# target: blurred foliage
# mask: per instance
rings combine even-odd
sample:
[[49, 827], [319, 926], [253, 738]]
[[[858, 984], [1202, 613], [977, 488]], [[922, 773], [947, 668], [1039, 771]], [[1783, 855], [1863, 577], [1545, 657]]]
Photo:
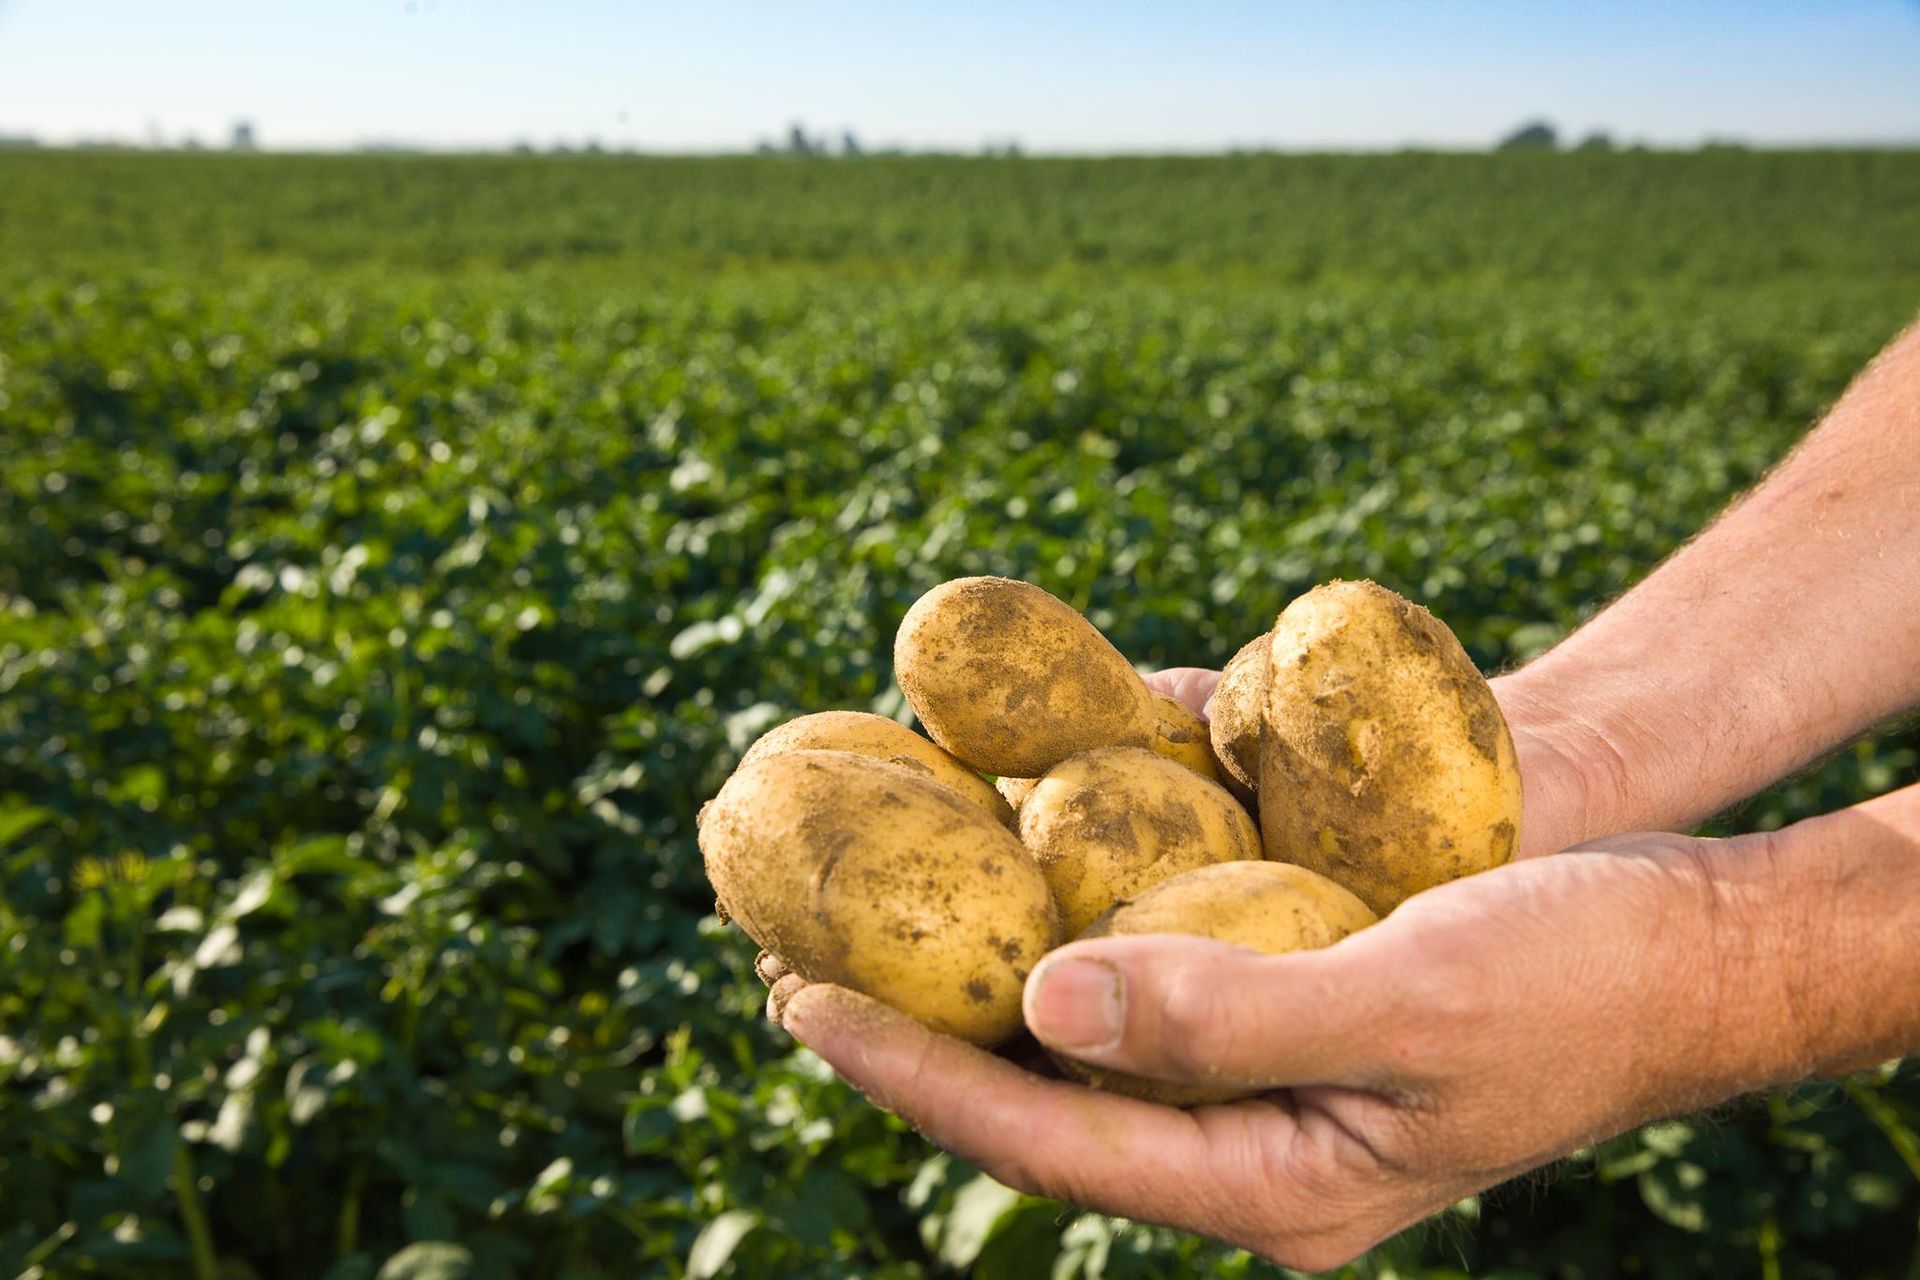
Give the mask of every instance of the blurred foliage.
[[[0, 1273], [56, 1277], [1017, 1277], [1276, 1276], [1277, 1270], [1203, 1241], [1023, 1198], [932, 1150], [763, 1025], [746, 941], [711, 918], [691, 818], [756, 733], [794, 712], [838, 706], [903, 713], [889, 673], [891, 630], [920, 590], [959, 573], [1028, 576], [1085, 610], [1142, 666], [1220, 662], [1302, 588], [1332, 575], [1370, 575], [1433, 606], [1487, 668], [1525, 660], [1634, 580], [1779, 456], [1920, 300], [1920, 156], [1723, 154], [1070, 162], [0, 156], [0, 1166]], [[1629, 1134], [1381, 1247], [1354, 1277], [1909, 1276], [1920, 1263], [1920, 1080], [1888, 1070]], [[1876, 735], [1732, 814], [1727, 826], [1773, 825], [1912, 780], [1920, 738]]]
[[433, 268], [683, 264], [702, 269], [782, 263], [891, 274], [1140, 270], [1216, 280], [1227, 274], [1298, 284], [1367, 276], [1424, 286], [1472, 277], [1735, 282], [1801, 276], [1822, 280], [1920, 274], [1913, 210], [1920, 205], [1920, 166], [1910, 151], [1780, 152], [1718, 147], [1695, 153], [1626, 152], [1094, 158], [1049, 160], [876, 155], [835, 160], [759, 157], [284, 155], [0, 152], [0, 260], [59, 253], [201, 265], [243, 258], [333, 268], [372, 261]]

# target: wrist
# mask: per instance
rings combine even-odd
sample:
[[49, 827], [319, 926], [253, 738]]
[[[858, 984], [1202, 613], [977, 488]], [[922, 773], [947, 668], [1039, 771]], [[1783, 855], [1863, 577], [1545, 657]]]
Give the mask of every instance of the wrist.
[[1778, 1009], [1780, 1025], [1760, 1048], [1766, 1084], [1847, 1073], [1920, 1048], [1920, 953], [1911, 943], [1920, 933], [1920, 786], [1770, 833], [1717, 842], [1708, 860], [1716, 883], [1745, 902], [1742, 931], [1756, 970], [1751, 981], [1735, 981], [1725, 998], [1741, 1006]]
[[1554, 852], [1622, 831], [1645, 829], [1650, 824], [1629, 822], [1627, 798], [1634, 793], [1632, 758], [1615, 737], [1579, 711], [1572, 697], [1545, 687], [1532, 668], [1490, 682], [1513, 738], [1522, 779], [1523, 813], [1518, 855], [1523, 858]]

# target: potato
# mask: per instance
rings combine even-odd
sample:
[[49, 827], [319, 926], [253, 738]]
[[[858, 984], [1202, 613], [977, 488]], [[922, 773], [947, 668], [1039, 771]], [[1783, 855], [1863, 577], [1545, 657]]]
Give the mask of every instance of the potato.
[[1145, 748], [1115, 747], [1086, 752], [1066, 760], [1043, 776], [1020, 809], [1020, 835], [1052, 889], [1067, 934], [1076, 933], [1113, 905], [1183, 871], [1210, 864], [1261, 857], [1259, 832], [1245, 811], [1221, 787]]
[[1380, 916], [1423, 889], [1505, 863], [1513, 853], [1521, 812], [1521, 782], [1509, 730], [1489, 688], [1452, 633], [1426, 610], [1371, 582], [1333, 582], [1318, 587], [1290, 603], [1271, 634], [1270, 677], [1262, 754], [1259, 810], [1266, 855], [1321, 872], [1351, 890]]
[[950, 580], [923, 595], [904, 617], [895, 640], [895, 676], [906, 697], [935, 742], [975, 769], [995, 776], [1038, 777], [1069, 756], [1095, 748], [1119, 745], [1147, 747], [1154, 742], [1156, 719], [1151, 693], [1123, 656], [1074, 609], [1034, 585], [992, 576]]
[[989, 782], [935, 744], [894, 721], [875, 714], [852, 711], [827, 711], [798, 717], [768, 732], [755, 742], [742, 758], [742, 765], [778, 752], [808, 749], [846, 750], [891, 761], [951, 788], [1011, 829], [1016, 825], [1013, 808]]
[[976, 805], [920, 773], [866, 755], [836, 750], [794, 750], [767, 754], [738, 768], [706, 810], [698, 832], [706, 870], [725, 914], [802, 978], [849, 986], [909, 1015], [931, 1028], [984, 1046], [1001, 1042], [1020, 1029], [1022, 988], [1033, 965], [1059, 938], [1058, 916], [1043, 876], [1020, 842]]
[[1181, 702], [1167, 695], [1155, 693], [1153, 699], [1156, 715], [1156, 730], [1152, 748], [1157, 754], [1182, 765], [1204, 778], [1217, 783], [1223, 781], [1209, 741], [1208, 723]]
[[1271, 638], [1269, 632], [1248, 642], [1226, 664], [1209, 706], [1210, 741], [1220, 767], [1223, 784], [1246, 805], [1255, 806], [1259, 787], [1261, 727], [1266, 707], [1269, 669], [1268, 661]]
[[[1207, 722], [1176, 699], [1156, 693], [1153, 697], [1156, 713], [1156, 730], [1152, 748], [1157, 754], [1182, 765], [1210, 781], [1222, 782], [1221, 776], [1207, 738]], [[1016, 814], [1040, 779], [1032, 778], [1000, 777], [993, 785]]]
[[1011, 807], [1016, 815], [1015, 829], [1017, 830], [1017, 814], [1027, 797], [1039, 782], [1038, 778], [1003, 777], [997, 778], [994, 784], [997, 792]]
[[[1271, 862], [1233, 861], [1188, 871], [1159, 883], [1135, 899], [1110, 910], [1079, 935], [1083, 938], [1166, 933], [1192, 934], [1272, 954], [1324, 947], [1375, 922], [1377, 918], [1357, 897], [1326, 878], [1301, 867]], [[1175, 1106], [1193, 1106], [1251, 1096], [1247, 1090], [1230, 1087], [1165, 1082], [1098, 1068], [1057, 1054], [1053, 1057], [1066, 1075], [1102, 1089]]]

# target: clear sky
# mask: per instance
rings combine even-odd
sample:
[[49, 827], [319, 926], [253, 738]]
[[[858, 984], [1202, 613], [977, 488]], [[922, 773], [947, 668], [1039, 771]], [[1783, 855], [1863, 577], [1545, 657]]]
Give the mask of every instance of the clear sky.
[[854, 130], [866, 143], [970, 148], [1013, 137], [1032, 151], [1210, 150], [1234, 146], [1362, 148], [1483, 145], [1528, 117], [1546, 116], [1571, 135], [1602, 127], [1621, 139], [1684, 145], [1710, 138], [1779, 144], [1831, 142], [1920, 143], [1920, 0], [1132, 0], [926, 4], [863, 0], [637, 3], [571, 0], [0, 0], [0, 134], [32, 133], [49, 142], [93, 138], [224, 141], [235, 119], [250, 119], [267, 148], [335, 147], [382, 139], [456, 148], [587, 141], [653, 150], [740, 150], [798, 120], [816, 131]]

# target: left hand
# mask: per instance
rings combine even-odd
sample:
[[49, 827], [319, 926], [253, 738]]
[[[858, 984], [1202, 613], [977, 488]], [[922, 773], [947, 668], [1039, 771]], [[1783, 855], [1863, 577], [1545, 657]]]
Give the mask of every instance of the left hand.
[[873, 1000], [840, 987], [781, 976], [769, 1002], [784, 1027], [872, 1100], [1008, 1186], [1090, 1208], [1208, 1234], [1296, 1268], [1329, 1269], [1454, 1200], [1637, 1123], [1800, 1074], [1794, 994], [1778, 984], [1779, 920], [1796, 915], [1773, 887], [1768, 835], [1718, 841], [1654, 835], [1617, 838], [1558, 856], [1521, 861], [1417, 895], [1384, 921], [1325, 950], [1269, 956], [1198, 938], [1164, 935], [1076, 941], [1049, 954], [1026, 984], [1026, 1021], [1046, 1046], [1110, 1068], [1171, 1080], [1227, 1082], [1266, 1092], [1247, 1101], [1180, 1111], [1037, 1076], [990, 1053], [929, 1031]]

